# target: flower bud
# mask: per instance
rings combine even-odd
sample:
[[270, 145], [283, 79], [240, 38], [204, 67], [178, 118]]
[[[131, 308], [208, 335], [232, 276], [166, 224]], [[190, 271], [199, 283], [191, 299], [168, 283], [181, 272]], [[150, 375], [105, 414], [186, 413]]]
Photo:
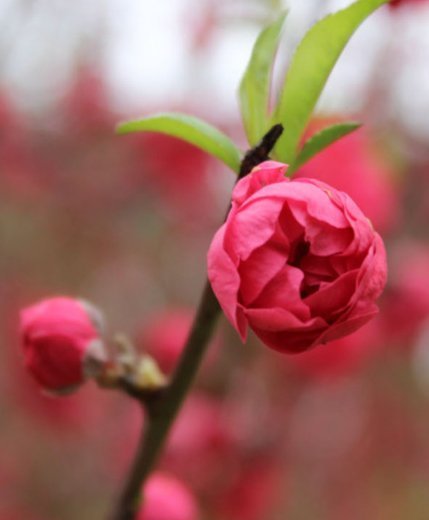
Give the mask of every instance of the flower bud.
[[348, 195], [320, 181], [304, 178], [290, 180], [283, 176], [288, 166], [268, 160], [261, 164], [237, 184], [233, 191], [232, 208], [225, 223], [216, 233], [208, 253], [208, 275], [214, 292], [227, 317], [244, 341], [249, 326], [268, 347], [282, 352], [295, 353], [345, 336], [355, 331], [377, 314], [378, 308], [375, 302], [385, 286], [387, 273], [385, 248], [381, 238], [374, 230], [370, 222]]
[[137, 515], [137, 520], [197, 520], [198, 516], [197, 508], [194, 497], [185, 485], [175, 478], [160, 472], [156, 472], [148, 481], [144, 489], [143, 504], [141, 509]]
[[96, 308], [86, 302], [76, 299], [65, 297], [57, 297], [41, 301], [21, 311], [20, 322], [20, 329], [24, 354], [24, 362], [26, 367], [41, 386], [50, 391], [57, 392], [68, 392], [84, 382], [86, 378], [96, 375], [106, 357], [104, 345], [100, 336], [101, 330], [101, 314]]

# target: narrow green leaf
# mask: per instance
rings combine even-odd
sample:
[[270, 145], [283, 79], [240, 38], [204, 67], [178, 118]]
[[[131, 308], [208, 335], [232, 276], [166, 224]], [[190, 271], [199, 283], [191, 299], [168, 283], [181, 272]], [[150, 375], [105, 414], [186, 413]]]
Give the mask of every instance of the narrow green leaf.
[[239, 172], [240, 162], [240, 151], [228, 137], [216, 128], [201, 120], [195, 117], [179, 113], [167, 112], [152, 115], [141, 119], [128, 121], [119, 124], [116, 129], [118, 134], [124, 134], [145, 131], [162, 133], [182, 139], [194, 145], [219, 159], [236, 172]]
[[358, 0], [346, 8], [324, 18], [313, 26], [304, 37], [296, 51], [286, 76], [285, 80], [275, 112], [273, 123], [283, 123], [285, 131], [277, 143], [275, 150], [277, 158], [286, 163], [292, 163], [295, 158], [299, 143], [319, 97], [332, 70], [347, 43], [357, 28], [367, 17], [388, 0]]
[[304, 164], [321, 151], [336, 141], [360, 128], [361, 124], [357, 122], [345, 122], [329, 126], [316, 133], [306, 141], [293, 163], [289, 166], [287, 174], [290, 176]]
[[269, 123], [268, 109], [270, 92], [271, 73], [282, 30], [287, 13], [283, 13], [275, 22], [264, 29], [259, 35], [254, 45], [250, 59], [240, 84], [239, 91], [239, 99], [242, 117], [244, 126], [248, 140], [251, 146], [256, 145], [268, 129]]

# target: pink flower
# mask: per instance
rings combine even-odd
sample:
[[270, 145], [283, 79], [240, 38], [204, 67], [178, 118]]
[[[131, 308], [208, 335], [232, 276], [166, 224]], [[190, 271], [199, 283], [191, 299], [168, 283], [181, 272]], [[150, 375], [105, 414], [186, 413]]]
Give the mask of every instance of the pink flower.
[[249, 325], [261, 340], [269, 347], [282, 352], [299, 352], [321, 343], [325, 343], [351, 333], [371, 319], [378, 311], [375, 301], [385, 285], [387, 269], [384, 245], [380, 236], [374, 231], [370, 222], [349, 196], [319, 181], [311, 179], [299, 179], [292, 181], [284, 177], [287, 165], [269, 161], [260, 165], [236, 185], [233, 194], [232, 208], [225, 223], [216, 234], [208, 252], [208, 275], [213, 289], [227, 317], [244, 341]]
[[24, 362], [26, 367], [42, 387], [52, 391], [63, 391], [71, 389], [84, 382], [86, 376], [90, 375], [104, 359], [104, 351], [97, 325], [100, 319], [99, 313], [96, 309], [82, 301], [64, 297], [57, 297], [41, 301], [21, 311], [21, 321], [20, 325], [24, 355]]
[[137, 515], [137, 520], [198, 520], [198, 512], [194, 497], [185, 485], [175, 478], [160, 472], [156, 472], [148, 481], [144, 489], [143, 506]]

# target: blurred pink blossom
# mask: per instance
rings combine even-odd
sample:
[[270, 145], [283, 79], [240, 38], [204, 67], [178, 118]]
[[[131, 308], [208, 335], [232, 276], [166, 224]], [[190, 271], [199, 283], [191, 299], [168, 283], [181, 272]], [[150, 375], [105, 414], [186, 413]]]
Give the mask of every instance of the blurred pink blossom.
[[151, 190], [158, 198], [164, 211], [170, 211], [174, 216], [183, 219], [194, 218], [197, 214], [199, 219], [206, 219], [211, 216], [211, 211], [215, 206], [207, 175], [213, 166], [213, 159], [206, 153], [182, 140], [158, 133], [143, 133], [127, 137], [134, 157], [134, 164], [129, 170], [128, 179], [123, 180], [129, 184], [133, 185], [135, 189], [143, 188]]
[[248, 462], [242, 466], [234, 476], [230, 485], [222, 496], [219, 503], [219, 510], [222, 520], [260, 520], [263, 518], [268, 518], [271, 511], [279, 500], [280, 490], [282, 491], [282, 506], [284, 507], [286, 501], [284, 494], [282, 479], [285, 480], [285, 476], [278, 465], [268, 459], [261, 458], [261, 460], [256, 460]]
[[389, 6], [393, 9], [397, 9], [397, 8], [409, 5], [422, 5], [428, 1], [426, 0], [390, 0]]
[[190, 490], [181, 482], [176, 478], [165, 473], [157, 472], [150, 477], [143, 490], [143, 504], [141, 509], [137, 515], [137, 520], [198, 520], [198, 510], [196, 502]]
[[[162, 370], [166, 373], [171, 373], [175, 367], [185, 345], [194, 318], [195, 310], [190, 308], [177, 307], [175, 308], [167, 308], [151, 315], [146, 324], [138, 335], [138, 344], [144, 352], [145, 350], [154, 357]], [[212, 362], [220, 345], [220, 340], [219, 335], [215, 335], [210, 345], [205, 362], [206, 366]]]
[[[362, 128], [336, 142], [317, 155], [296, 172], [295, 178], [305, 177], [318, 179], [329, 184], [339, 190], [346, 192], [356, 203], [365, 215], [369, 217], [377, 230], [383, 232], [391, 230], [398, 221], [400, 209], [399, 195], [398, 188], [395, 184], [394, 173], [391, 166], [373, 141], [367, 130]], [[341, 122], [336, 120], [332, 121], [321, 119], [315, 121], [310, 129], [310, 133], [322, 127], [322, 122], [329, 123]]]
[[163, 463], [167, 469], [171, 469], [185, 478], [194, 488], [206, 493], [210, 491], [210, 487], [220, 476], [228, 463], [228, 453], [234, 449], [232, 434], [227, 418], [224, 413], [221, 402], [200, 392], [191, 394], [187, 399], [172, 430], [163, 459]]
[[424, 323], [429, 317], [429, 245], [423, 242], [407, 241], [397, 243], [390, 256], [391, 280], [384, 297], [382, 317], [387, 336], [392, 340], [406, 342], [413, 341]]
[[282, 358], [283, 364], [302, 376], [312, 379], [330, 379], [354, 374], [364, 367], [366, 363], [379, 353], [382, 342], [383, 336], [381, 329], [380, 318], [376, 317], [375, 319], [366, 324], [358, 330], [347, 336], [333, 341], [325, 345], [320, 345], [297, 356], [290, 356]]

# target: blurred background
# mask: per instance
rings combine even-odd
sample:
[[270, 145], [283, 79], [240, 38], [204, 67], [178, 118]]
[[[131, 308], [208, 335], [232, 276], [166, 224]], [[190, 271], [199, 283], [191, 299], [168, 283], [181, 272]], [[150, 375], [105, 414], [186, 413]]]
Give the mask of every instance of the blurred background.
[[[59, 294], [84, 297], [103, 308], [111, 334], [124, 331], [140, 349], [150, 351], [168, 373], [174, 368], [204, 282], [206, 250], [226, 208], [235, 175], [190, 145], [161, 135], [114, 136], [116, 122], [160, 110], [178, 110], [201, 116], [226, 131], [244, 150], [246, 145], [239, 117], [236, 90], [258, 31], [285, 6], [280, 0], [92, 0], [0, 0], [0, 360], [0, 520], [61, 520], [106, 518], [130, 461], [140, 428], [139, 409], [129, 398], [87, 385], [71, 397], [57, 398], [43, 394], [23, 368], [18, 333], [19, 309], [43, 297]], [[223, 319], [193, 392], [180, 415], [160, 467], [181, 480], [195, 496], [203, 520], [427, 520], [429, 513], [429, 209], [429, 1], [403, 1], [398, 6], [380, 9], [357, 32], [328, 82], [313, 128], [325, 121], [357, 118], [365, 127], [329, 148], [302, 168], [298, 175], [317, 177], [351, 194], [386, 240], [390, 277], [378, 318], [353, 335], [296, 357], [283, 356], [266, 349], [252, 336], [245, 346]], [[347, 1], [293, 0], [273, 79], [278, 84], [299, 39], [316, 19], [351, 2]]]

